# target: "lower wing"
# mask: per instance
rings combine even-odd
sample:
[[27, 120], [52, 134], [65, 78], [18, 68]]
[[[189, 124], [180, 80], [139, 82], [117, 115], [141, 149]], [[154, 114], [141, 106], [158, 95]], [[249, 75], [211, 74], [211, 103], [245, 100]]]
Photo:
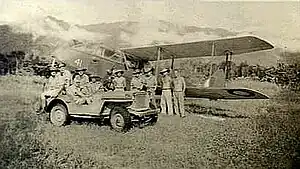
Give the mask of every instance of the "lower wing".
[[243, 88], [187, 88], [185, 93], [186, 97], [193, 98], [205, 98], [213, 100], [224, 99], [238, 100], [239, 99], [268, 99], [270, 98], [266, 95], [257, 91], [251, 89]]
[[[203, 98], [213, 100], [223, 99], [230, 100], [250, 99], [268, 99], [270, 98], [266, 95], [257, 91], [251, 89], [243, 88], [204, 88], [188, 87], [185, 92], [185, 97], [190, 98]], [[160, 88], [158, 88], [156, 92], [156, 98], [159, 99], [162, 92]]]

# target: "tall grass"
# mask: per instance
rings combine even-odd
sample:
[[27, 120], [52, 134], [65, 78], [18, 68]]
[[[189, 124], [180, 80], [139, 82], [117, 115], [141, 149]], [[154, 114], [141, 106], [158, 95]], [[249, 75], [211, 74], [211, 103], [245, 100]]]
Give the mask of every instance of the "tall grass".
[[36, 101], [36, 99], [41, 91], [41, 87], [42, 79], [35, 77], [8, 76], [4, 77], [0, 77], [0, 84], [1, 88], [0, 97], [1, 109], [0, 126], [0, 168], [6, 169], [25, 168], [90, 168], [102, 165], [96, 165], [96, 163], [87, 158], [80, 157], [71, 153], [63, 153], [58, 151], [56, 147], [50, 146], [42, 142], [42, 138], [44, 131], [42, 127], [45, 122], [43, 117], [36, 115], [33, 109], [33, 106]]
[[[46, 116], [38, 116], [33, 111], [32, 106], [41, 89], [41, 78], [17, 77], [0, 77], [0, 85], [4, 88], [0, 94], [1, 111], [0, 126], [0, 168], [123, 168], [167, 169], [186, 168], [297, 168], [299, 157], [299, 108], [298, 104], [283, 99], [275, 93], [271, 84], [261, 84], [254, 82], [248, 82], [237, 81], [238, 85], [250, 85], [255, 89], [273, 96], [271, 100], [266, 102], [254, 101], [232, 102], [231, 108], [238, 110], [232, 114], [231, 118], [223, 117], [223, 120], [217, 120], [201, 117], [189, 111], [187, 117], [183, 119], [178, 117], [160, 116], [158, 123], [154, 126], [137, 129], [136, 128], [125, 134], [117, 133], [111, 130], [106, 126], [100, 126], [95, 123], [80, 124], [76, 123], [63, 127], [55, 127], [45, 120]], [[220, 102], [219, 107], [224, 108], [229, 102]], [[238, 115], [246, 116], [248, 118], [242, 118]], [[198, 101], [197, 105], [201, 105]]]

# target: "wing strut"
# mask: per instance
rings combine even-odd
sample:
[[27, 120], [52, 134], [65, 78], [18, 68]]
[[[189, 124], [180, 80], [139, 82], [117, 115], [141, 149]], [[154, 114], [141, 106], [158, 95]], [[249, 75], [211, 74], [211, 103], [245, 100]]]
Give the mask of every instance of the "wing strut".
[[155, 71], [156, 80], [158, 81], [159, 67], [159, 63], [161, 56], [161, 47], [157, 47], [157, 59]]
[[213, 71], [212, 73], [213, 69], [212, 71], [213, 67], [212, 68], [213, 63], [212, 65], [213, 57], [215, 54], [215, 44], [213, 41], [212, 45], [211, 58], [212, 56], [210, 66], [210, 71], [209, 78], [211, 78]]

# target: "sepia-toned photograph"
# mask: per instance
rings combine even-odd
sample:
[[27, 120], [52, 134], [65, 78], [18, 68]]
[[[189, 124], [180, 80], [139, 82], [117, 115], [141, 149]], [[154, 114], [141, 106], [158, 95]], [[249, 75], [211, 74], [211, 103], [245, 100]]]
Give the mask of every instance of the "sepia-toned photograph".
[[266, 1], [164, 0], [0, 0], [0, 169], [7, 169], [218, 169], [259, 169], [280, 168], [295, 169], [300, 168], [300, 1]]

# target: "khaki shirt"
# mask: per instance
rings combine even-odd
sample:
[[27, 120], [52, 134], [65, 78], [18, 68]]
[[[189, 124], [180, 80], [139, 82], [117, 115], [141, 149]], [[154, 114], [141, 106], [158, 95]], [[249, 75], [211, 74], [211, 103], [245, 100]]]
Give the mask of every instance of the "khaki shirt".
[[97, 92], [103, 89], [103, 86], [101, 82], [94, 82], [96, 83], [91, 82], [90, 85], [90, 92], [92, 92], [92, 94]]
[[150, 91], [156, 90], [157, 85], [157, 81], [155, 76], [151, 75], [149, 76], [145, 76], [143, 77], [148, 89], [148, 91], [152, 90]]
[[84, 95], [80, 90], [80, 88], [74, 85], [69, 86], [66, 90], [68, 95], [72, 96], [73, 97], [83, 97]]
[[113, 80], [114, 85], [116, 89], [124, 89], [126, 86], [126, 79], [123, 77], [115, 77]]
[[163, 77], [162, 80], [162, 88], [163, 90], [170, 89], [171, 89], [172, 85], [172, 80], [170, 76], [168, 75], [167, 75]]
[[133, 77], [131, 81], [131, 90], [141, 90], [143, 86], [143, 79], [140, 77], [136, 78], [138, 77]]
[[64, 83], [61, 78], [58, 77], [60, 76], [54, 76], [56, 77], [50, 76], [47, 83], [46, 82], [45, 90], [50, 90], [61, 89], [64, 85]]
[[[66, 70], [65, 69], [62, 75], [61, 75], [64, 79], [66, 82], [66, 83], [70, 85], [72, 80], [72, 75], [70, 71]], [[61, 74], [60, 72], [59, 74]]]
[[78, 75], [75, 76], [74, 81], [75, 83], [79, 81], [80, 85], [80, 87], [84, 87], [85, 86], [89, 83], [89, 79], [88, 75], [84, 74], [82, 76]]
[[183, 77], [177, 77], [173, 79], [173, 83], [174, 87], [173, 91], [178, 92], [184, 92], [186, 87], [186, 85]]

